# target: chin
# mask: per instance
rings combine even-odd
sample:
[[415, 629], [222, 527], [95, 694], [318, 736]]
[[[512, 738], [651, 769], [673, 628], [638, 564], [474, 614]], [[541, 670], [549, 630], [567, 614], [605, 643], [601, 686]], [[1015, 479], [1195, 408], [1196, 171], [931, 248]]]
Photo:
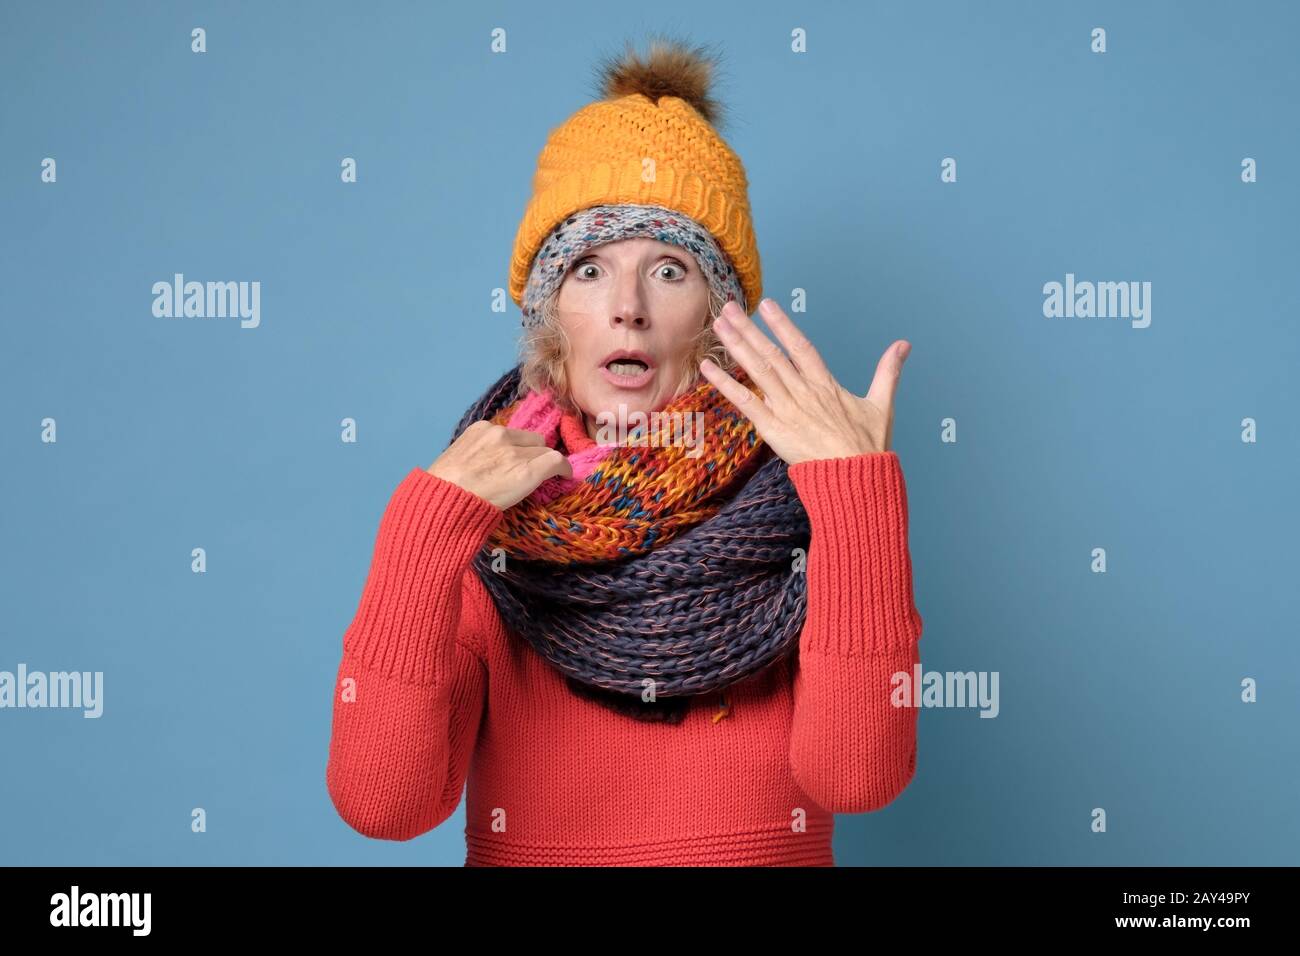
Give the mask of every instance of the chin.
[[680, 376], [680, 371], [670, 371], [660, 368], [654, 378], [640, 388], [621, 388], [611, 384], [598, 374], [588, 383], [585, 392], [586, 401], [576, 403], [593, 422], [602, 411], [617, 417], [620, 404], [626, 406], [628, 414], [638, 411], [647, 413], [660, 410], [672, 401], [677, 395], [664, 384], [671, 381], [675, 383]]
[[628, 414], [637, 411], [648, 411], [651, 407], [649, 399], [649, 387], [644, 393], [637, 391], [618, 389], [610, 389], [602, 390], [596, 397], [596, 411], [589, 411], [588, 415], [593, 418], [602, 412], [617, 416], [620, 405], [625, 406]]

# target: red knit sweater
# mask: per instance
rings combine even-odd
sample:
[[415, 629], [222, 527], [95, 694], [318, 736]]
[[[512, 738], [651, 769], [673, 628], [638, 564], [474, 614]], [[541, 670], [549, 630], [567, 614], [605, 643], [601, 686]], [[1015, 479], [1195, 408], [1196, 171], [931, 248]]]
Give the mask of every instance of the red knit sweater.
[[[680, 724], [642, 723], [573, 694], [557, 671], [518, 636], [508, 633], [488, 593], [468, 565], [502, 514], [495, 505], [418, 467], [406, 474], [387, 503], [358, 610], [343, 639], [326, 776], [329, 794], [341, 818], [363, 836], [408, 841], [444, 822], [457, 807], [466, 784], [466, 865], [832, 865], [833, 814], [875, 811], [895, 799], [915, 775], [917, 711], [891, 705], [891, 675], [913, 672], [923, 622], [913, 602], [905, 483], [896, 452], [802, 462], [788, 469], [813, 529], [806, 567], [808, 608], [795, 662], [779, 662], [722, 693], [699, 698]], [[566, 426], [565, 435], [575, 444], [585, 439]]]

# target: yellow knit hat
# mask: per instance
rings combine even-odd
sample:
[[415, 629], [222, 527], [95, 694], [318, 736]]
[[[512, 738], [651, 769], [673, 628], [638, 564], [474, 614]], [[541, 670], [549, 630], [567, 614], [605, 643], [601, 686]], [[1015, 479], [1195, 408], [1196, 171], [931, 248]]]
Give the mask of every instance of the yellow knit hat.
[[674, 41], [654, 39], [644, 62], [629, 47], [622, 57], [606, 61], [602, 69], [602, 99], [585, 106], [551, 131], [539, 157], [530, 199], [514, 240], [509, 279], [509, 295], [520, 307], [534, 257], [553, 228], [578, 209], [605, 204], [656, 205], [681, 212], [705, 226], [731, 260], [751, 309], [761, 298], [761, 269], [749, 203], [747, 178], [742, 163], [714, 128], [721, 108], [708, 94], [713, 63], [702, 48], [691, 49]]

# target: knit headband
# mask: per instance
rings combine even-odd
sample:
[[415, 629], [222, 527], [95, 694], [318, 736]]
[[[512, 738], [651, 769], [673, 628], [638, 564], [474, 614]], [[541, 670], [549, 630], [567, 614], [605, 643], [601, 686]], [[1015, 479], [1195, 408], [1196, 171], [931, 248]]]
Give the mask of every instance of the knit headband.
[[543, 303], [562, 283], [571, 265], [591, 248], [627, 238], [648, 237], [683, 247], [693, 254], [714, 293], [724, 300], [736, 300], [748, 312], [743, 289], [733, 265], [712, 234], [694, 219], [680, 212], [653, 205], [620, 204], [593, 206], [577, 211], [555, 227], [547, 237], [533, 261], [523, 296], [522, 323], [526, 329], [541, 322], [540, 310]]

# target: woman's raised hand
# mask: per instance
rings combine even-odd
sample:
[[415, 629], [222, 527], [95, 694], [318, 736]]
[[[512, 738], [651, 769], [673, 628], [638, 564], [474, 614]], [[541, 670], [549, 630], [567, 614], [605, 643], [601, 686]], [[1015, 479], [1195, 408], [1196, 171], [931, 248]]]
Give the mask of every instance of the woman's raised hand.
[[784, 347], [789, 357], [759, 329], [734, 300], [726, 303], [713, 326], [726, 348], [764, 394], [763, 401], [709, 359], [700, 363], [701, 373], [753, 423], [761, 438], [789, 465], [812, 459], [848, 457], [891, 450], [894, 398], [902, 367], [911, 345], [898, 339], [881, 355], [867, 396], [857, 396], [840, 385], [831, 374], [815, 348], [774, 301], [767, 297], [759, 303], [759, 313]]
[[564, 453], [547, 445], [540, 434], [529, 430], [497, 425], [484, 419], [468, 426], [426, 471], [475, 494], [503, 510], [523, 500], [544, 481], [553, 476], [572, 477], [572, 468]]

